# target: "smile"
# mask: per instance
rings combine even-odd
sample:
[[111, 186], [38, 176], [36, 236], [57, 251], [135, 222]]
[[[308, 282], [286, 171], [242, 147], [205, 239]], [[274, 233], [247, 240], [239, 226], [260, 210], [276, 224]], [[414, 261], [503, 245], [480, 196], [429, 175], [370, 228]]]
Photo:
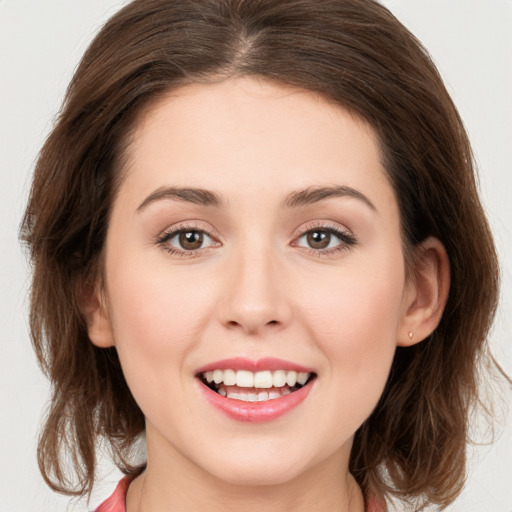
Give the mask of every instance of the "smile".
[[273, 420], [283, 415], [298, 406], [308, 395], [316, 378], [316, 373], [309, 369], [278, 359], [268, 358], [257, 361], [252, 361], [242, 358], [236, 358], [213, 363], [197, 371], [196, 376], [200, 384], [200, 389], [207, 401], [217, 409], [233, 419], [245, 422], [263, 422]]
[[297, 372], [293, 370], [289, 371], [284, 370], [251, 372], [247, 370], [217, 369], [202, 373], [201, 378], [208, 387], [222, 396], [232, 399], [248, 402], [259, 402], [276, 399], [296, 391], [305, 385], [313, 375], [311, 372]]

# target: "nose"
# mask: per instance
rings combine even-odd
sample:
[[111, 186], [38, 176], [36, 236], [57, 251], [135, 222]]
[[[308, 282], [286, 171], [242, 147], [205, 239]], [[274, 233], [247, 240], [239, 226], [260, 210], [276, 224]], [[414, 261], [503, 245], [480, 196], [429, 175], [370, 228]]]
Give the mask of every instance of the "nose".
[[236, 330], [253, 335], [261, 334], [267, 330], [280, 330], [289, 323], [291, 316], [291, 307], [287, 291], [287, 282], [286, 273], [277, 258], [269, 251], [261, 250], [254, 254], [247, 250], [234, 256], [227, 269], [225, 282], [226, 286], [221, 308], [221, 321], [227, 328]]

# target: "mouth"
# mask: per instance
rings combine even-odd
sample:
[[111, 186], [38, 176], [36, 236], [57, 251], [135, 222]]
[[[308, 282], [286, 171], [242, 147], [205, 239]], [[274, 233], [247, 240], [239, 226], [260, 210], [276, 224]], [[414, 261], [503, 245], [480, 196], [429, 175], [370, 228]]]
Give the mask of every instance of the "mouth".
[[270, 358], [263, 358], [256, 361], [240, 357], [214, 362], [197, 370], [195, 377], [202, 395], [210, 405], [231, 419], [239, 422], [258, 423], [273, 421], [298, 409], [308, 396], [314, 387], [317, 375], [313, 370], [282, 359]]
[[207, 387], [222, 397], [243, 402], [266, 402], [278, 399], [296, 392], [309, 384], [316, 378], [316, 374], [312, 372], [279, 369], [274, 371], [266, 370], [254, 372], [247, 370], [237, 370], [229, 369], [215, 369], [199, 373], [198, 378]]

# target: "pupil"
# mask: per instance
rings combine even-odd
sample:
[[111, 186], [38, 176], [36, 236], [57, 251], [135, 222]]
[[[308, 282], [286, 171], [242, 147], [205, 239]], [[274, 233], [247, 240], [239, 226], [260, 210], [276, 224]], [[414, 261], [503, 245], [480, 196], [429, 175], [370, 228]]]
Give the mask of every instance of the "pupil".
[[307, 240], [310, 247], [317, 249], [321, 249], [325, 248], [329, 245], [330, 239], [330, 233], [323, 231], [318, 230], [316, 231], [311, 231], [307, 236]]
[[196, 231], [189, 231], [180, 233], [179, 238], [180, 245], [185, 249], [190, 250], [198, 249], [202, 246], [203, 242], [203, 233]]

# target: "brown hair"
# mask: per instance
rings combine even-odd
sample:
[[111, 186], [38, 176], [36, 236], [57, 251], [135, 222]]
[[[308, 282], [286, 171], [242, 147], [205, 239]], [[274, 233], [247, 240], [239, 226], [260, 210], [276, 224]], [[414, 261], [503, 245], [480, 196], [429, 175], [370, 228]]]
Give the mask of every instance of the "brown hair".
[[[469, 410], [477, 398], [478, 366], [486, 355], [486, 337], [495, 311], [498, 288], [498, 266], [493, 241], [477, 194], [471, 150], [463, 125], [437, 71], [424, 48], [384, 7], [371, 0], [135, 0], [116, 14], [101, 30], [84, 56], [69, 87], [60, 117], [41, 151], [22, 228], [22, 237], [29, 245], [34, 268], [30, 321], [33, 341], [40, 363], [53, 384], [52, 402], [38, 448], [39, 466], [49, 486], [61, 492], [83, 494], [90, 491], [94, 481], [97, 438], [106, 439], [120, 468], [130, 475], [139, 471], [130, 460], [130, 449], [144, 429], [144, 418], [126, 385], [115, 348], [101, 349], [90, 343], [79, 300], [84, 286], [97, 280], [112, 200], [119, 184], [122, 159], [131, 129], [143, 109], [163, 93], [187, 83], [216, 81], [235, 76], [252, 75], [314, 91], [365, 119], [377, 132], [389, 180], [394, 187], [401, 212], [404, 247], [412, 247], [432, 235], [446, 247], [451, 267], [451, 287], [447, 305], [438, 329], [425, 341], [409, 348], [398, 348], [383, 396], [372, 414], [356, 433], [349, 467], [365, 493], [423, 499], [444, 506], [454, 499], [463, 485]], [[70, 454], [78, 485], [65, 472], [64, 456]]]

